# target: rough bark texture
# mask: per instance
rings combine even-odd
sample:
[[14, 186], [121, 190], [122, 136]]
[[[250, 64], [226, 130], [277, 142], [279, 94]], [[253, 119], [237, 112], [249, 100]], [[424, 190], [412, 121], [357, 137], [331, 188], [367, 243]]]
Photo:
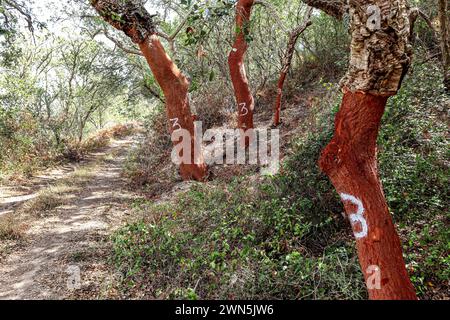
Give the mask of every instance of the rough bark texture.
[[[418, 12], [409, 9], [405, 0], [349, 0], [348, 5], [350, 21], [350, 30], [352, 38], [349, 70], [341, 82], [344, 92], [344, 97], [339, 111], [336, 116], [334, 137], [324, 150], [319, 161], [320, 167], [329, 177], [342, 199], [356, 238], [359, 259], [366, 281], [370, 280], [371, 274], [366, 271], [377, 267], [381, 277], [380, 286], [368, 287], [370, 299], [417, 299], [414, 289], [409, 279], [402, 256], [401, 244], [386, 203], [377, 169], [376, 142], [381, 119], [388, 97], [395, 94], [400, 87], [402, 80], [410, 65], [412, 53], [410, 41], [413, 23]], [[379, 12], [379, 19], [374, 21], [374, 12]]]
[[[401, 84], [403, 77], [407, 71], [411, 61], [412, 53], [412, 47], [410, 43], [411, 28], [410, 21], [410, 11], [405, 0], [396, 0], [392, 1], [384, 0], [371, 1], [363, 0], [351, 0], [349, 7], [351, 42], [351, 51], [349, 69], [346, 75], [341, 81], [341, 85], [354, 92], [359, 91], [388, 96], [396, 94]], [[370, 11], [370, 5], [378, 6], [381, 19], [379, 29], [374, 21], [375, 11]]]
[[255, 0], [239, 0], [236, 9], [236, 38], [228, 58], [230, 73], [238, 109], [238, 128], [245, 130], [254, 128], [253, 121], [254, 99], [250, 90], [248, 80], [246, 74], [244, 62], [245, 55], [247, 48], [246, 36], [248, 36], [251, 11]]
[[295, 50], [295, 46], [299, 36], [306, 30], [306, 28], [312, 24], [310, 17], [313, 10], [308, 10], [305, 20], [304, 24], [296, 28], [289, 33], [289, 38], [286, 50], [284, 54], [282, 66], [277, 86], [277, 94], [274, 107], [274, 118], [273, 122], [274, 126], [278, 126], [280, 123], [281, 103], [282, 101], [283, 89], [284, 83], [290, 68], [293, 56]]
[[[321, 168], [330, 178], [337, 191], [341, 195], [349, 218], [352, 223], [356, 238], [359, 260], [367, 282], [371, 274], [366, 272], [370, 266], [377, 266], [380, 271], [381, 281], [380, 288], [369, 289], [369, 298], [374, 299], [416, 299], [415, 291], [409, 279], [403, 259], [400, 241], [387, 206], [378, 174], [376, 152], [376, 142], [381, 118], [388, 98], [383, 96], [361, 93], [346, 92], [339, 112], [336, 117], [334, 137], [324, 150], [319, 163]], [[349, 195], [360, 201], [364, 211], [360, 217], [356, 219], [351, 217], [359, 210], [356, 205], [357, 201], [349, 201]]]
[[144, 41], [148, 34], [154, 34], [156, 30], [152, 17], [143, 6], [142, 1], [136, 0], [130, 0], [126, 1], [118, 0], [91, 0], [91, 4], [102, 17], [110, 24], [117, 29], [122, 31], [136, 43], [140, 43]]
[[[182, 163], [180, 166], [180, 174], [184, 180], [194, 179], [197, 180], [204, 180], [207, 174], [207, 167], [204, 162], [200, 151], [201, 146], [195, 141], [193, 117], [190, 110], [188, 94], [189, 82], [176, 66], [167, 54], [155, 33], [156, 29], [152, 20], [152, 16], [147, 12], [140, 0], [130, 0], [126, 1], [116, 0], [91, 0], [91, 3], [100, 15], [109, 23], [117, 29], [122, 31], [136, 43], [138, 44], [140, 49], [147, 61], [157, 81], [164, 93], [166, 104], [166, 111], [169, 121], [169, 125], [171, 134], [174, 130], [183, 129], [189, 131], [191, 138], [191, 159], [190, 163]], [[180, 142], [173, 142], [176, 145]]]
[[441, 39], [441, 46], [443, 67], [444, 79], [444, 85], [447, 92], [450, 93], [450, 55], [449, 36], [448, 21], [449, 23], [448, 12], [448, 0], [439, 0], [439, 16]]

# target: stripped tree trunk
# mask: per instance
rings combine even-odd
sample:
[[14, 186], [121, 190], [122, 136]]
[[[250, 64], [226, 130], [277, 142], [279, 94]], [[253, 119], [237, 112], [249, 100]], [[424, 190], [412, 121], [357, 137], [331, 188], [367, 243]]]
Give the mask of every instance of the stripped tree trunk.
[[439, 0], [439, 19], [440, 23], [441, 43], [442, 58], [444, 78], [444, 86], [446, 91], [450, 94], [450, 56], [449, 33], [449, 29], [448, 22], [449, 24], [448, 11], [448, 0]]
[[273, 125], [277, 127], [280, 123], [281, 104], [282, 100], [283, 90], [285, 80], [290, 68], [293, 56], [295, 50], [295, 46], [299, 36], [305, 31], [307, 27], [311, 25], [312, 23], [310, 19], [312, 12], [312, 8], [308, 10], [306, 15], [305, 22], [302, 26], [299, 26], [293, 30], [289, 34], [289, 38], [286, 50], [284, 54], [282, 65], [278, 82], [277, 87], [277, 93], [274, 108], [274, 116]]
[[228, 62], [230, 71], [231, 78], [234, 89], [235, 96], [238, 107], [238, 128], [245, 130], [254, 128], [253, 121], [254, 99], [251, 92], [245, 70], [244, 59], [247, 48], [246, 36], [249, 34], [251, 10], [255, 0], [239, 0], [236, 9], [236, 38], [228, 58]]
[[100, 15], [109, 23], [117, 29], [122, 31], [133, 40], [132, 41], [138, 44], [165, 96], [166, 111], [169, 121], [169, 131], [172, 133], [177, 130], [183, 129], [189, 132], [190, 137], [188, 142], [182, 140], [178, 141], [174, 141], [174, 147], [183, 142], [183, 146], [188, 145], [188, 148], [182, 148], [183, 151], [190, 150], [190, 155], [189, 160], [180, 164], [180, 174], [184, 180], [194, 179], [197, 180], [204, 180], [207, 174], [207, 168], [202, 156], [200, 143], [195, 138], [195, 133], [193, 119], [190, 109], [188, 94], [189, 82], [172, 61], [165, 51], [156, 34], [156, 30], [154, 24], [150, 15], [143, 6], [141, 1], [135, 0], [122, 1], [118, 0], [91, 0], [91, 3]]
[[376, 151], [376, 142], [381, 118], [387, 101], [387, 97], [368, 93], [347, 91], [344, 96], [340, 110], [336, 117], [334, 137], [324, 150], [320, 160], [320, 167], [329, 177], [343, 201], [356, 238], [359, 261], [369, 289], [369, 298], [374, 299], [415, 299], [416, 295], [408, 276], [402, 254], [401, 244], [386, 203], [378, 173]]
[[166, 99], [166, 112], [169, 119], [169, 129], [171, 133], [176, 130], [183, 129], [187, 130], [190, 135], [190, 147], [186, 149], [191, 151], [191, 155], [189, 163], [180, 163], [180, 174], [184, 180], [194, 179], [197, 180], [203, 180], [207, 173], [207, 169], [200, 151], [201, 147], [200, 143], [195, 139], [195, 133], [193, 119], [190, 109], [188, 94], [189, 82], [179, 70], [166, 53], [161, 43], [156, 35], [149, 35], [139, 46], [145, 57], [150, 67], [155, 78], [160, 85]]
[[282, 100], [283, 90], [284, 83], [290, 66], [283, 63], [283, 66], [281, 71], [277, 85], [277, 93], [274, 108], [274, 114], [273, 125], [277, 127], [280, 123], [281, 104]]
[[[370, 299], [418, 299], [408, 276], [402, 254], [401, 244], [385, 199], [378, 173], [376, 142], [381, 119], [389, 96], [395, 95], [410, 64], [412, 56], [410, 41], [412, 26], [417, 16], [417, 10], [410, 10], [405, 0], [353, 0], [348, 2], [348, 11], [350, 18], [350, 32], [352, 36], [349, 70], [341, 82], [345, 94], [339, 111], [336, 116], [334, 137], [324, 150], [319, 161], [320, 167], [329, 177], [342, 199], [356, 239], [359, 259], [368, 289]], [[334, 12], [334, 16], [341, 17], [344, 10], [340, 9]], [[314, 5], [313, 1], [307, 0], [308, 4]]]

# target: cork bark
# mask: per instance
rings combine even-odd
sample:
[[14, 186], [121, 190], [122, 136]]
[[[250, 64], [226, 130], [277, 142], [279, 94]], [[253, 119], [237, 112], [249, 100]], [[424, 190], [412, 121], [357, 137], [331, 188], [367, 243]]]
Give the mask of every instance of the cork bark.
[[[379, 0], [375, 1], [357, 0], [351, 0], [349, 7], [351, 46], [350, 62], [348, 71], [340, 84], [353, 92], [358, 91], [387, 96], [395, 95], [399, 89], [403, 78], [410, 65], [413, 51], [410, 41], [411, 28], [410, 19], [411, 12], [405, 0]], [[377, 22], [378, 13], [380, 20]]]
[[310, 6], [318, 9], [321, 10], [329, 15], [334, 17], [338, 19], [341, 19], [344, 14], [346, 10], [347, 0], [304, 0], [302, 1]]

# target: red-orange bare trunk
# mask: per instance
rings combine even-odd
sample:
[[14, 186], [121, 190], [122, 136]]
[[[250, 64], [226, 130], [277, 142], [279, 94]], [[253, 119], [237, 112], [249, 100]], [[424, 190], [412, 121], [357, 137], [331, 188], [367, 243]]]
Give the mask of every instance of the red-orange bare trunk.
[[238, 107], [238, 127], [244, 130], [254, 128], [253, 121], [254, 99], [250, 90], [248, 81], [245, 70], [244, 59], [247, 48], [247, 43], [245, 38], [248, 33], [251, 12], [254, 1], [252, 0], [239, 0], [237, 4], [236, 13], [236, 38], [228, 58], [228, 62], [230, 71], [231, 78], [234, 89], [235, 96]]
[[277, 87], [277, 93], [274, 108], [274, 118], [273, 122], [274, 126], [278, 126], [280, 123], [280, 117], [284, 83], [292, 62], [293, 55], [295, 50], [295, 45], [299, 37], [312, 23], [310, 19], [312, 12], [312, 7], [306, 13], [305, 17], [305, 21], [303, 25], [297, 27], [290, 32], [286, 50], [284, 54], [283, 60]]
[[[341, 85], [344, 89], [344, 96], [340, 110], [336, 116], [334, 137], [324, 150], [319, 161], [320, 167], [329, 177], [342, 199], [356, 239], [359, 259], [371, 299], [417, 299], [414, 289], [409, 279], [403, 259], [401, 244], [389, 212], [378, 175], [376, 142], [381, 119], [388, 97], [396, 94], [409, 68], [413, 54], [411, 42], [414, 24], [419, 10], [409, 7], [407, 0], [383, 0], [371, 1], [367, 0], [337, 1], [304, 1], [338, 18], [343, 18], [345, 11], [350, 15], [349, 32], [351, 36], [350, 58], [348, 71], [341, 81]], [[370, 282], [375, 279], [375, 285]]]
[[[183, 129], [188, 131], [190, 135], [190, 160], [180, 164], [180, 172], [183, 179], [186, 180], [192, 179], [199, 180], [204, 180], [207, 173], [207, 167], [203, 160], [200, 143], [196, 141], [193, 119], [189, 105], [188, 90], [189, 84], [187, 80], [166, 53], [156, 34], [156, 28], [153, 20], [153, 16], [148, 13], [141, 1], [101, 0], [90, 0], [91, 4], [102, 17], [115, 28], [124, 32], [134, 43], [138, 44], [166, 98], [166, 112], [169, 119], [170, 133], [176, 130]], [[174, 147], [182, 142], [184, 146], [187, 141], [180, 141], [174, 142]], [[188, 157], [181, 154], [184, 160]], [[184, 153], [184, 148], [180, 148]]]
[[334, 137], [324, 150], [319, 162], [321, 169], [328, 175], [343, 201], [356, 238], [359, 259], [366, 281], [371, 281], [375, 269], [380, 271], [380, 288], [368, 288], [370, 299], [417, 299], [415, 291], [409, 279], [403, 258], [401, 244], [387, 206], [378, 173], [377, 162], [377, 149], [376, 142], [381, 119], [388, 98], [384, 96], [374, 95], [367, 93], [354, 93], [347, 91], [344, 96], [340, 110], [336, 116]]
[[280, 74], [279, 80], [277, 86], [277, 94], [275, 102], [274, 111], [275, 111], [274, 115], [274, 119], [273, 122], [274, 126], [278, 126], [280, 123], [281, 103], [282, 102], [283, 88], [287, 73], [282, 71]]
[[[145, 57], [158, 83], [162, 87], [166, 101], [166, 111], [169, 121], [169, 128], [170, 133], [178, 129], [184, 129], [190, 132], [191, 138], [191, 163], [187, 164], [183, 163], [180, 166], [180, 174], [184, 180], [194, 179], [199, 181], [204, 180], [207, 174], [207, 167], [203, 160], [200, 143], [195, 140], [193, 117], [190, 110], [188, 94], [188, 89], [189, 85], [188, 81], [165, 52], [164, 48], [156, 35], [150, 35], [139, 46]], [[180, 142], [173, 142], [176, 145]]]

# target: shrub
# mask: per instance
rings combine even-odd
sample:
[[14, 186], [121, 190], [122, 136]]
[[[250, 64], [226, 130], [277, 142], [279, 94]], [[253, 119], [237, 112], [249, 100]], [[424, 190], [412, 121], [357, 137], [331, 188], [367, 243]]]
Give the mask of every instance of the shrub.
[[202, 88], [201, 92], [196, 92], [195, 96], [192, 100], [193, 113], [196, 115], [196, 121], [201, 121], [203, 126], [203, 131], [215, 127], [219, 127], [231, 121], [235, 110], [235, 105], [233, 95], [233, 93], [221, 83], [217, 81], [211, 84], [205, 84]]

